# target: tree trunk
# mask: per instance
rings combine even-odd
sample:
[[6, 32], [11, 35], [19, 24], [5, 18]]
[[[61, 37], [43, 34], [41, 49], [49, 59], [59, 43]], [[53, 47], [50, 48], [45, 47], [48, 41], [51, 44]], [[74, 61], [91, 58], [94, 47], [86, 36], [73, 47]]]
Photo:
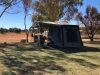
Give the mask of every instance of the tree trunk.
[[26, 37], [26, 42], [29, 42], [28, 38], [29, 34], [27, 30]]
[[26, 21], [27, 13], [25, 12], [24, 22], [25, 28], [26, 38], [26, 42], [28, 42], [28, 34], [29, 34], [27, 29], [26, 28]]
[[93, 42], [95, 40], [92, 38], [90, 38], [90, 41]]
[[93, 33], [90, 37], [90, 41], [93, 42], [94, 41], [94, 37]]

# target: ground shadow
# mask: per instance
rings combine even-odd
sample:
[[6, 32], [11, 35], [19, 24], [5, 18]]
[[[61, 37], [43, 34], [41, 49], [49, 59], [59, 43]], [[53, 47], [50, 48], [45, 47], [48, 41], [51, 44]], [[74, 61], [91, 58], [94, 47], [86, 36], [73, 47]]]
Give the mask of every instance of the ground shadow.
[[[52, 70], [59, 71], [63, 73], [63, 72], [67, 72], [67, 70], [63, 67], [59, 65], [56, 65], [58, 64], [54, 61], [52, 60], [55, 59], [65, 58], [66, 62], [68, 60], [72, 62], [76, 62], [83, 66], [91, 68], [97, 68], [99, 66], [100, 68], [100, 65], [95, 64], [82, 59], [76, 58], [70, 58], [66, 56], [65, 55], [65, 54], [70, 53], [86, 52], [100, 52], [100, 49], [99, 48], [87, 47], [85, 46], [81, 48], [73, 48], [57, 49], [49, 47], [38, 47], [40, 48], [32, 46], [30, 48], [30, 46], [28, 47], [16, 47], [14, 50], [22, 52], [25, 51], [35, 51], [39, 50], [47, 53], [51, 55], [52, 56], [43, 56], [45, 57], [41, 56], [43, 57], [35, 56], [31, 57], [33, 58], [21, 57], [22, 56], [18, 57], [17, 55], [15, 56], [9, 55], [9, 54], [4, 57], [4, 64], [12, 71], [8, 71], [11, 72], [10, 74], [10, 75], [14, 75], [14, 73], [12, 73], [14, 71], [14, 72], [16, 71], [20, 73], [17, 75], [29, 75], [27, 74], [31, 75], [30, 73], [32, 73], [32, 75], [35, 75], [34, 72], [34, 71], [38, 71], [47, 72], [46, 69]], [[45, 74], [41, 74], [39, 75], [43, 75]], [[5, 51], [4, 53], [6, 54]], [[4, 74], [6, 74], [5, 72]]]
[[72, 53], [85, 52], [100, 52], [100, 48], [98, 48], [83, 46], [85, 47], [79, 48], [71, 48], [59, 49], [57, 49], [66, 53]]
[[85, 52], [100, 52], [100, 48], [92, 47], [82, 46], [84, 47], [79, 48], [75, 47], [71, 48], [73, 47], [62, 48], [54, 47], [56, 48], [48, 47], [43, 47], [43, 49], [51, 50], [55, 50], [59, 51], [57, 50], [67, 53], [72, 53]]
[[[19, 73], [19, 75], [29, 75], [27, 74], [31, 75], [30, 73], [32, 73], [32, 75], [35, 74], [34, 73], [34, 71], [38, 71], [47, 72], [46, 69], [51, 70], [53, 70], [58, 71], [64, 73], [62, 72], [66, 72], [66, 68], [65, 70], [62, 66], [56, 64], [56, 62], [51, 60], [50, 60], [48, 56], [43, 57], [33, 56], [33, 57], [29, 59], [28, 57], [28, 59], [24, 57], [20, 57], [20, 58], [8, 55], [4, 58], [4, 64], [11, 70], [11, 74], [12, 75], [14, 75], [14, 73], [12, 73], [12, 71], [15, 71]], [[45, 75], [43, 74], [37, 74], [40, 75]]]
[[83, 59], [77, 58], [68, 58], [69, 61], [76, 62], [82, 66], [83, 66], [94, 69], [98, 67], [100, 67], [100, 65], [92, 63]]

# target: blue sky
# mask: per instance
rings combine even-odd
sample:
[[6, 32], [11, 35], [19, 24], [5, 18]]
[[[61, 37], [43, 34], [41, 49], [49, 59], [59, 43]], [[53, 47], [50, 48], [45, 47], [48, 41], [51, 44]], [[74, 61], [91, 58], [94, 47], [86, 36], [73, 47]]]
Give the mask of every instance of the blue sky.
[[100, 0], [84, 0], [83, 2], [83, 6], [79, 7], [79, 12], [82, 12], [84, 15], [85, 13], [86, 8], [88, 5], [96, 7], [99, 12], [100, 12]]
[[[0, 27], [7, 28], [17, 27], [18, 28], [24, 29], [24, 20], [23, 22], [24, 15], [23, 8], [22, 10], [21, 5], [19, 5], [21, 6], [17, 5], [16, 9], [12, 8], [10, 8], [14, 10], [11, 10], [17, 12], [15, 11], [17, 8], [17, 11], [21, 12], [16, 14], [11, 14], [5, 13], [0, 19]], [[86, 6], [91, 5], [91, 6], [95, 6], [98, 10], [100, 13], [100, 0], [83, 0], [83, 6], [79, 6], [79, 12], [82, 12], [84, 15], [85, 13]], [[31, 19], [31, 15], [29, 15], [27, 19], [27, 28], [29, 28], [32, 24]], [[71, 24], [76, 24], [77, 22], [76, 21], [72, 21]], [[30, 12], [31, 14], [34, 12]], [[2, 10], [1, 8], [0, 11]], [[10, 10], [9, 12], [11, 12]]]

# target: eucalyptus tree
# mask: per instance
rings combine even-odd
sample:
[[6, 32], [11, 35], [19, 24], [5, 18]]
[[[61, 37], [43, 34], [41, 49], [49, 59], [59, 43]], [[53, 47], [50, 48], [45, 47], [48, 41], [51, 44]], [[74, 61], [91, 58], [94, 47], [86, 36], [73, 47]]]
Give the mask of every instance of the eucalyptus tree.
[[82, 0], [39, 0], [35, 1], [35, 3], [33, 5], [33, 7], [36, 13], [34, 14], [33, 15], [33, 16], [32, 20], [33, 22], [37, 20], [48, 21], [54, 21], [58, 20], [64, 16], [66, 16], [68, 20], [70, 20], [74, 14], [76, 11], [77, 13], [77, 7], [78, 5], [82, 5]]
[[27, 19], [28, 12], [31, 6], [32, 0], [22, 0], [24, 11], [25, 16], [24, 17], [24, 23], [26, 36], [26, 40], [28, 43], [28, 37], [29, 33], [27, 27], [26, 19]]
[[2, 10], [0, 12], [0, 19], [2, 16], [7, 10], [20, 2], [20, 0], [0, 0], [0, 7]]
[[79, 21], [83, 23], [85, 26], [86, 31], [90, 40], [90, 41], [94, 41], [94, 36], [97, 30], [97, 29], [100, 25], [100, 14], [95, 7], [87, 6], [86, 11], [86, 15], [85, 16], [80, 13], [78, 13], [78, 15], [76, 17]]

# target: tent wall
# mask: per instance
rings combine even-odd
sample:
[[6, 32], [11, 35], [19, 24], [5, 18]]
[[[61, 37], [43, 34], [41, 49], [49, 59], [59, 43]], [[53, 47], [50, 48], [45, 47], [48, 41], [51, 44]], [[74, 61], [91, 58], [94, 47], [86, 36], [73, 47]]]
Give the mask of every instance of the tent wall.
[[52, 41], [54, 45], [54, 46], [63, 47], [63, 45], [62, 38], [63, 40], [62, 35], [62, 31], [60, 30], [63, 30], [59, 27], [50, 27], [49, 30], [48, 36]]
[[79, 29], [78, 27], [63, 27], [63, 32], [64, 36], [63, 34], [64, 38], [64, 47], [82, 47], [82, 42], [80, 34]]
[[82, 47], [83, 45], [82, 46], [82, 41], [80, 35], [79, 29], [78, 26], [69, 26], [65, 25], [67, 26], [57, 26], [59, 27], [53, 26], [49, 27], [48, 39], [49, 37], [52, 41], [54, 46], [61, 47]]

